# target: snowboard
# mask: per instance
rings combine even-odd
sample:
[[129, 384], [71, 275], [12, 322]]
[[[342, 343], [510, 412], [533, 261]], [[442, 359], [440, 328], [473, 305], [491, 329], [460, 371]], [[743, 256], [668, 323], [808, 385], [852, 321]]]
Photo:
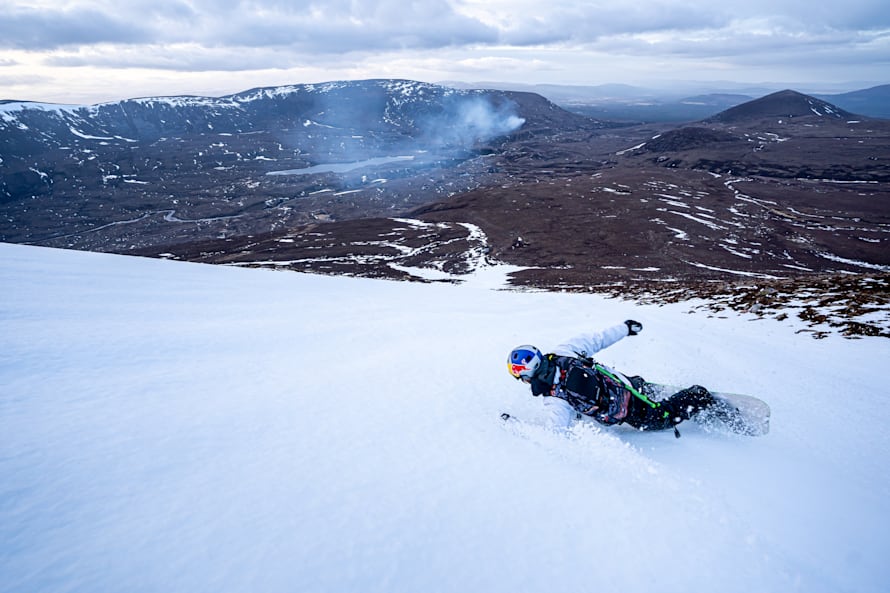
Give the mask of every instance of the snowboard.
[[[769, 433], [770, 409], [769, 404], [758, 398], [750, 395], [711, 391], [712, 395], [723, 404], [719, 409], [713, 411], [707, 410], [697, 415], [694, 419], [697, 423], [714, 426], [724, 426], [734, 433], [752, 436], [761, 436]], [[651, 383], [647, 383], [642, 390], [644, 394], [656, 401], [665, 399], [682, 390], [682, 387]]]

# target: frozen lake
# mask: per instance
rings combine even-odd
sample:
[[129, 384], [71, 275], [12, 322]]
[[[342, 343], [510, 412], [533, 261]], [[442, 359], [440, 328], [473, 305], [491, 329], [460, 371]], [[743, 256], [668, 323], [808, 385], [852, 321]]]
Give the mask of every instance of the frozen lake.
[[362, 168], [402, 161], [413, 161], [415, 156], [390, 156], [388, 157], [377, 157], [360, 161], [341, 163], [336, 163], [320, 164], [304, 168], [268, 172], [267, 175], [304, 175], [333, 172], [334, 173], [343, 173]]

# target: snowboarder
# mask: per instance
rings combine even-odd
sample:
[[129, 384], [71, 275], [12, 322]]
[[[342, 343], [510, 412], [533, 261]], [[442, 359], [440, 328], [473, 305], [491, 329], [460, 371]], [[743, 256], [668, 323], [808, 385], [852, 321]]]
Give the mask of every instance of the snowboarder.
[[647, 396], [646, 381], [640, 376], [629, 377], [593, 360], [592, 355], [628, 336], [638, 335], [643, 325], [631, 319], [600, 332], [578, 336], [559, 346], [552, 353], [544, 354], [534, 346], [526, 345], [518, 346], [509, 354], [508, 367], [512, 376], [528, 384], [534, 396], [543, 396], [543, 403], [547, 411], [547, 425], [553, 428], [565, 428], [582, 415], [590, 416], [604, 425], [626, 423], [640, 430], [660, 430], [674, 427], [675, 435], [679, 436], [676, 425], [704, 410], [712, 408], [719, 412], [720, 404], [705, 387], [695, 385], [683, 390], [662, 401], [655, 401]]

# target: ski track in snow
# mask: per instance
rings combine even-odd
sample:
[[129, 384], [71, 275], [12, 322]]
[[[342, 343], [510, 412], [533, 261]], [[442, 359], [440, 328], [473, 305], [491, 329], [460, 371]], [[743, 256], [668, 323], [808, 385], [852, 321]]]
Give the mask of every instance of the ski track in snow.
[[[890, 578], [885, 552], [890, 542], [890, 477], [885, 467], [890, 441], [883, 417], [890, 341], [880, 338], [816, 340], [794, 333], [804, 325], [728, 313], [718, 318], [688, 314], [690, 304], [638, 305], [594, 295], [493, 290], [508, 270], [487, 267], [465, 285], [426, 285], [213, 266], [0, 244], [0, 592], [170, 592], [427, 591], [807, 592], [883, 592]], [[551, 347], [576, 333], [604, 328], [631, 317], [644, 322], [644, 331], [598, 354], [600, 361], [653, 380], [755, 394], [772, 404], [771, 434], [758, 438], [738, 437], [684, 422], [681, 438], [583, 422], [564, 435], [542, 429], [540, 402], [504, 372], [506, 353], [519, 342]], [[503, 424], [498, 415], [506, 409], [525, 422]]]

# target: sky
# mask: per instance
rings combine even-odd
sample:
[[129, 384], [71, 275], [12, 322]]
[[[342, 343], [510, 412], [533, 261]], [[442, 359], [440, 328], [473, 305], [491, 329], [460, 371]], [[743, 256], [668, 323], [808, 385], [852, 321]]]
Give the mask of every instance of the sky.
[[372, 78], [403, 78], [432, 82], [448, 81], [588, 85], [619, 83], [658, 87], [682, 81], [807, 84], [809, 91], [851, 90], [888, 82], [890, 71], [890, 13], [884, 0], [726, 0], [720, 3], [686, 0], [636, 0], [632, 2], [592, 0], [324, 0], [129, 0], [6, 0], [0, 7], [0, 98], [68, 103], [94, 103], [141, 96], [188, 94], [217, 96], [261, 86]]

